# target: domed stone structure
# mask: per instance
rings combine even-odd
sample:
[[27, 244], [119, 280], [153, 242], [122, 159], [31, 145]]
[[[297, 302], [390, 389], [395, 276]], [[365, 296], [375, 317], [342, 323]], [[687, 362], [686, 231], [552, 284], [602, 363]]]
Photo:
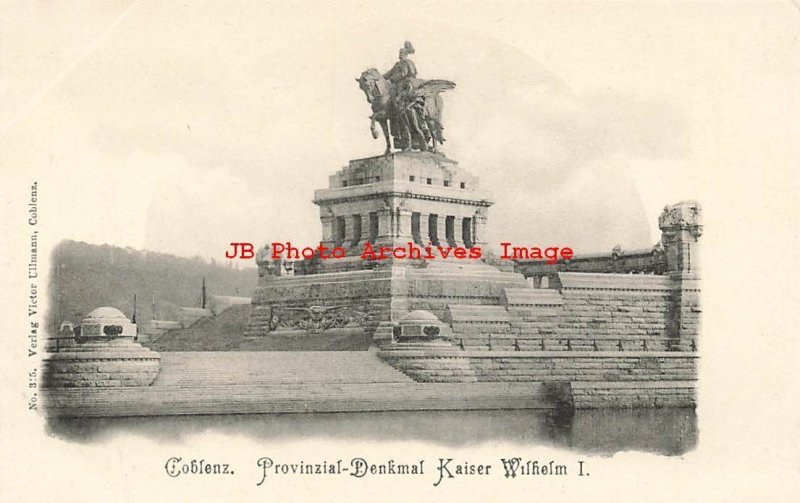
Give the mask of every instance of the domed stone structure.
[[81, 325], [75, 329], [75, 345], [57, 348], [55, 352], [46, 354], [43, 360], [43, 387], [109, 387], [146, 386], [151, 384], [157, 376], [160, 368], [160, 355], [136, 342], [137, 328], [119, 309], [111, 307], [100, 307], [90, 312], [82, 321]]
[[431, 341], [444, 338], [448, 327], [437, 318], [434, 314], [429, 311], [423, 310], [414, 310], [402, 316], [395, 325], [394, 330], [394, 340], [401, 343], [408, 342], [422, 342]]
[[101, 307], [94, 310], [85, 318], [81, 322], [80, 334], [75, 337], [80, 342], [91, 340], [108, 340], [116, 338], [126, 338], [135, 339], [137, 334], [137, 327], [122, 312], [115, 308], [111, 307]]

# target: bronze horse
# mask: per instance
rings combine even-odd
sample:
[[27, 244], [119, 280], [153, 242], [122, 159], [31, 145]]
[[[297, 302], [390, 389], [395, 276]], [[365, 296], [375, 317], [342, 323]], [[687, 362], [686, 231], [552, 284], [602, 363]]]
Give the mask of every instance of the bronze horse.
[[393, 147], [406, 151], [413, 148], [423, 151], [431, 150], [435, 152], [437, 144], [441, 145], [445, 141], [442, 132], [441, 116], [443, 104], [440, 93], [455, 87], [455, 83], [444, 80], [430, 80], [408, 79], [397, 87], [383, 77], [376, 69], [370, 68], [362, 73], [360, 78], [356, 79], [372, 108], [370, 128], [374, 138], [379, 138], [375, 123], [380, 124], [386, 143], [385, 154], [389, 154]]

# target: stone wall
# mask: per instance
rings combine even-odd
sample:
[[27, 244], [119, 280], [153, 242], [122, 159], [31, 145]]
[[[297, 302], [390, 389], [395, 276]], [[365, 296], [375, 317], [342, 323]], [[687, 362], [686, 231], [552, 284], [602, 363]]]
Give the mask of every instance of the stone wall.
[[520, 274], [499, 271], [482, 263], [465, 261], [416, 264], [405, 261], [387, 261], [370, 270], [335, 272], [294, 276], [263, 276], [253, 298], [253, 309], [246, 336], [265, 336], [281, 328], [275, 324], [275, 317], [289, 319], [292, 310], [299, 315], [303, 312], [319, 314], [319, 321], [324, 325], [326, 316], [339, 317], [336, 310], [325, 312], [325, 308], [341, 308], [354, 313], [363, 313], [367, 316], [359, 326], [368, 334], [374, 334], [379, 324], [395, 322], [408, 312], [419, 309], [427, 310], [444, 320], [449, 306], [455, 302], [472, 306], [497, 305], [505, 288], [525, 288], [525, 280]]
[[497, 306], [449, 305], [444, 320], [452, 325], [452, 342], [467, 349], [496, 349], [552, 351], [667, 351], [674, 350], [693, 351], [697, 346], [699, 315], [699, 287], [667, 276], [612, 274], [570, 273], [561, 272], [556, 275], [556, 289], [504, 288]]
[[480, 351], [422, 348], [407, 349], [397, 347], [383, 349], [380, 355], [396, 367], [419, 382], [483, 382], [550, 381], [690, 381], [697, 378], [696, 355], [676, 352], [588, 352]]
[[617, 351], [584, 352], [580, 351], [473, 351], [456, 348], [406, 347], [397, 345], [383, 349], [380, 354], [386, 361], [418, 382], [533, 382], [570, 383], [573, 389], [574, 407], [679, 406], [695, 406], [694, 382], [697, 378], [697, 355], [693, 353], [646, 351], [621, 352]]
[[584, 409], [590, 408], [625, 407], [696, 407], [696, 393], [694, 381], [633, 381], [631, 382], [573, 382], [571, 386], [571, 397], [575, 408]]
[[245, 336], [266, 336], [273, 333], [310, 332], [323, 331], [329, 328], [342, 328], [351, 327], [354, 331], [372, 333], [380, 322], [389, 319], [392, 300], [392, 270], [365, 270], [289, 277], [263, 278], [253, 297], [253, 309]]
[[557, 274], [553, 289], [505, 287], [496, 305], [450, 304], [443, 319], [452, 328], [447, 347], [395, 344], [385, 345], [380, 354], [391, 364], [418, 382], [563, 382], [572, 385], [572, 400], [576, 408], [694, 406], [697, 374], [697, 344], [699, 316], [699, 287], [697, 280], [679, 276], [604, 274], [562, 272]]
[[48, 388], [124, 387], [148, 386], [154, 381], [158, 374], [160, 366], [160, 357], [158, 353], [126, 339], [108, 341], [88, 342], [61, 349], [57, 352], [45, 354], [42, 361], [42, 387]]
[[530, 284], [504, 286], [496, 303], [467, 303], [460, 299], [451, 299], [441, 319], [451, 327], [450, 334], [436, 345], [385, 344], [380, 354], [391, 364], [416, 380], [423, 382], [562, 382], [570, 385], [574, 407], [695, 406], [700, 313], [700, 276], [698, 240], [702, 232], [700, 206], [688, 200], [666, 208], [658, 220], [663, 235], [657, 259], [664, 274], [617, 274], [561, 271], [548, 275], [548, 288], [532, 288]]

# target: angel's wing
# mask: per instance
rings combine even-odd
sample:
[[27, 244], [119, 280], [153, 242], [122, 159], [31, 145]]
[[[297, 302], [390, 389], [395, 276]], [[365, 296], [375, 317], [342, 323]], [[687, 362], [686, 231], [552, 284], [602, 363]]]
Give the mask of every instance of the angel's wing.
[[446, 80], [427, 80], [420, 85], [416, 90], [416, 94], [428, 98], [432, 98], [440, 93], [456, 88], [456, 83]]

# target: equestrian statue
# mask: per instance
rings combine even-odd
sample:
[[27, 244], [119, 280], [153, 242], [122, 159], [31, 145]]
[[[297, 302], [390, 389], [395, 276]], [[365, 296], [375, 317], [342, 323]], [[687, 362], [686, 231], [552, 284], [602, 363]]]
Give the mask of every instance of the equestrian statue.
[[455, 88], [455, 83], [445, 80], [426, 80], [418, 79], [415, 63], [408, 57], [416, 51], [407, 40], [399, 52], [399, 59], [388, 73], [382, 74], [374, 68], [369, 68], [356, 80], [371, 106], [372, 110], [370, 129], [374, 138], [379, 138], [376, 123], [380, 125], [386, 142], [385, 154], [389, 154], [393, 147], [404, 151], [415, 150], [436, 152], [438, 145], [444, 144], [443, 129], [441, 118], [443, 105], [440, 93]]

